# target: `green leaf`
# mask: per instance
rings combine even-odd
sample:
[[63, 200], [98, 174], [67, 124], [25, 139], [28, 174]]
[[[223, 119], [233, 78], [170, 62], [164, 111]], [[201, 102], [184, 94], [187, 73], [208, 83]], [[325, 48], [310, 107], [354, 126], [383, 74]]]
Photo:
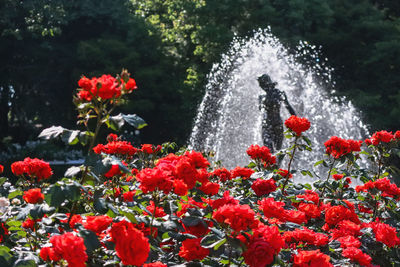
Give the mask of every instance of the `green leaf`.
[[76, 177], [77, 174], [81, 172], [81, 167], [73, 166], [69, 168], [68, 168], [65, 173], [64, 176], [67, 177]]
[[9, 267], [9, 266], [11, 267], [12, 266], [11, 262], [12, 258], [12, 255], [8, 252], [10, 252], [10, 249], [8, 247], [4, 246], [0, 246], [0, 266]]
[[129, 221], [135, 224], [139, 223], [138, 222], [134, 214], [133, 213], [128, 211], [129, 210], [123, 209], [122, 208], [118, 211], [120, 211], [120, 213], [129, 219]]
[[45, 195], [45, 199], [48, 204], [53, 207], [59, 207], [65, 200], [65, 196], [61, 186], [60, 186], [56, 184], [50, 186], [46, 194]]
[[73, 145], [77, 144], [79, 142], [79, 138], [80, 132], [79, 130], [65, 130], [62, 134], [62, 139], [66, 144]]
[[45, 139], [45, 140], [49, 140], [57, 137], [61, 135], [66, 129], [60, 126], [52, 126], [50, 127], [45, 129], [39, 134], [38, 138]]
[[137, 129], [141, 129], [146, 126], [147, 126], [147, 123], [140, 117], [135, 114], [130, 114], [126, 115], [121, 113], [121, 114], [125, 122], [134, 127]]
[[325, 162], [323, 161], [325, 160], [321, 160], [317, 162], [314, 164], [314, 168], [315, 167]]
[[8, 199], [11, 199], [16, 197], [19, 196], [23, 195], [23, 191], [19, 190], [15, 190], [15, 191], [10, 192], [8, 196]]
[[84, 240], [84, 243], [88, 253], [92, 255], [93, 251], [101, 247], [101, 244], [96, 234], [92, 231], [84, 229], [83, 229], [79, 231], [81, 236]]
[[5, 177], [0, 177], [0, 186], [2, 186], [7, 180], [7, 178]]
[[95, 198], [93, 205], [94, 209], [101, 214], [103, 214], [107, 213], [108, 210], [107, 205], [105, 199], [101, 198], [97, 198], [97, 199]]
[[34, 260], [30, 259], [19, 259], [14, 263], [13, 267], [36, 267], [37, 265]]

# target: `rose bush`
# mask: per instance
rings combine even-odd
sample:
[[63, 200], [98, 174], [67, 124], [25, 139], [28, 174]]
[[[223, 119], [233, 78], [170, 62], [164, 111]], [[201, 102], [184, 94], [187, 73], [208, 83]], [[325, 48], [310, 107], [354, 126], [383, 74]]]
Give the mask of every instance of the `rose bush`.
[[[375, 133], [365, 141], [344, 139], [334, 136], [325, 142], [326, 153], [323, 159], [314, 164], [327, 167], [322, 178], [311, 171], [298, 171], [291, 168], [297, 153], [305, 153], [313, 148], [306, 134], [312, 122], [305, 118], [291, 117], [284, 123], [288, 128], [286, 135], [292, 145], [273, 156], [267, 147], [253, 145], [248, 148], [249, 164], [229, 170], [219, 167], [202, 153], [177, 148], [171, 143], [159, 145], [144, 144], [140, 147], [135, 147], [121, 136], [110, 134], [106, 143], [95, 143], [102, 126], [116, 131], [126, 124], [139, 128], [147, 125], [139, 116], [122, 114], [113, 115], [114, 108], [136, 89], [136, 83], [126, 70], [116, 77], [105, 75], [98, 78], [83, 78], [78, 82], [79, 88], [74, 101], [78, 111], [78, 123], [84, 130], [70, 130], [56, 125], [44, 130], [39, 137], [45, 139], [60, 138], [67, 143], [87, 146], [88, 154], [83, 165], [69, 168], [63, 177], [51, 177], [53, 173], [50, 165], [43, 160], [27, 158], [7, 166], [19, 180], [12, 185], [5, 176], [0, 178], [0, 266], [118, 266], [122, 265], [145, 266], [330, 266], [399, 266], [400, 188], [389, 179], [387, 159], [400, 145], [400, 132], [393, 133], [382, 131]], [[294, 183], [304, 175], [316, 177], [313, 185]], [[370, 160], [371, 169], [361, 169], [357, 163], [363, 155]], [[360, 184], [354, 188], [349, 186], [354, 180]]]

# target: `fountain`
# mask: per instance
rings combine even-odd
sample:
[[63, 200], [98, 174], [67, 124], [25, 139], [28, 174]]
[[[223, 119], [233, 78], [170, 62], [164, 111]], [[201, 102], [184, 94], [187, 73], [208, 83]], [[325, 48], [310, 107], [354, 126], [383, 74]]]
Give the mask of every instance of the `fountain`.
[[[304, 151], [296, 161], [295, 168], [312, 169], [314, 163], [323, 157], [324, 149], [323, 143], [334, 135], [348, 139], [363, 139], [368, 133], [367, 127], [361, 122], [360, 115], [351, 102], [343, 98], [334, 97], [329, 94], [326, 85], [334, 86], [330, 76], [331, 70], [323, 64], [314, 48], [304, 42], [300, 43], [300, 53], [291, 54], [268, 29], [255, 31], [253, 37], [241, 39], [235, 38], [228, 52], [222, 56], [221, 62], [213, 66], [208, 78], [205, 95], [200, 105], [191, 136], [189, 142], [189, 147], [201, 151], [215, 151], [215, 160], [220, 160], [223, 166], [230, 168], [247, 165], [250, 160], [245, 151], [252, 144], [262, 144], [261, 131], [262, 116], [259, 106], [259, 97], [263, 92], [257, 83], [257, 77], [265, 73], [269, 75], [273, 81], [278, 83], [277, 87], [286, 93], [288, 100], [295, 110], [298, 116], [308, 118], [311, 123], [311, 127], [306, 133], [313, 145], [313, 152]], [[299, 63], [298, 58], [306, 56], [315, 62], [310, 65]], [[283, 121], [290, 116], [288, 112], [282, 105], [280, 113]], [[289, 146], [285, 139], [283, 148]]]

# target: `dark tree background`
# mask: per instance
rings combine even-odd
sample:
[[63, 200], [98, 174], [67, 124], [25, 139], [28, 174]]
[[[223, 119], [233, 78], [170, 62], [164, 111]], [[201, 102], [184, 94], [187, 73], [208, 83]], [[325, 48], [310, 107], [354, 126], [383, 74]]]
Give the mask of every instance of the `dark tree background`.
[[211, 67], [227, 49], [234, 35], [247, 36], [256, 28], [271, 26], [272, 30], [289, 48], [295, 46], [300, 39], [322, 46], [322, 54], [327, 57], [334, 71], [338, 94], [348, 96], [363, 112], [366, 121], [375, 130], [385, 129], [394, 130], [400, 129], [399, 119], [400, 115], [400, 6], [397, 1], [383, 0], [218, 0], [20, 0], [0, 0], [0, 139], [3, 145], [8, 142], [23, 142], [29, 139], [35, 139], [40, 129], [53, 125], [61, 125], [74, 128], [75, 115], [72, 105], [72, 96], [81, 75], [93, 76], [105, 73], [116, 74], [126, 67], [137, 81], [139, 88], [121, 109], [125, 113], [137, 113], [150, 124], [142, 131], [142, 141], [150, 143], [173, 141], [184, 144], [190, 132], [197, 107], [204, 92], [205, 78]]

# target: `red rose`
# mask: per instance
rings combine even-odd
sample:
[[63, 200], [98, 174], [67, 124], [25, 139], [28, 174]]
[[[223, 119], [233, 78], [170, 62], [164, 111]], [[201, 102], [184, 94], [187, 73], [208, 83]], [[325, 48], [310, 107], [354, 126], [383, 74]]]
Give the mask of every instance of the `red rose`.
[[209, 255], [209, 249], [203, 248], [200, 244], [201, 238], [196, 238], [198, 239], [187, 239], [182, 242], [182, 245], [178, 254], [179, 256], [183, 258], [187, 261], [197, 260], [201, 260], [205, 258], [205, 257]]
[[333, 173], [332, 178], [337, 181], [342, 179], [344, 176], [343, 174], [334, 174]]
[[83, 267], [87, 265], [85, 263], [88, 258], [86, 253], [86, 249], [83, 238], [77, 236], [70, 232], [60, 235], [56, 235], [50, 238], [50, 242], [53, 246], [54, 253], [58, 255], [62, 258], [66, 260], [70, 266]]
[[372, 144], [375, 146], [382, 142], [384, 143], [388, 143], [394, 139], [396, 137], [391, 133], [393, 132], [389, 132], [382, 130], [383, 131], [376, 132], [372, 135], [371, 140]]
[[173, 185], [174, 189], [174, 193], [180, 196], [183, 196], [187, 194], [188, 192], [188, 188], [186, 184], [181, 180], [174, 180]]
[[85, 228], [94, 232], [99, 235], [102, 231], [106, 230], [113, 220], [113, 219], [106, 215], [101, 215], [103, 216], [88, 216], [86, 217], [86, 221], [83, 225]]
[[325, 220], [327, 224], [332, 226], [335, 225], [344, 220], [349, 220], [355, 223], [359, 224], [360, 222], [358, 217], [357, 214], [355, 214], [354, 210], [351, 210], [343, 206], [339, 205], [340, 206], [333, 206], [328, 208], [325, 213]]
[[28, 218], [22, 223], [22, 227], [26, 229], [32, 229], [30, 230], [34, 231], [34, 227], [36, 222], [40, 221], [41, 219], [36, 220]]
[[43, 202], [44, 198], [44, 196], [41, 192], [41, 189], [39, 188], [35, 188], [24, 192], [23, 199], [28, 203], [34, 204]]
[[296, 133], [297, 136], [300, 136], [302, 132], [303, 132], [309, 129], [310, 127], [310, 122], [305, 118], [301, 118], [294, 115], [291, 116], [291, 117], [286, 120], [284, 124], [288, 128], [292, 131]]
[[324, 144], [326, 148], [326, 152], [327, 154], [332, 156], [336, 159], [337, 159], [348, 154], [354, 152], [362, 150], [360, 149], [362, 141], [348, 140], [343, 139], [336, 136], [332, 136], [329, 140], [327, 140]]
[[397, 234], [396, 228], [390, 226], [384, 223], [374, 222], [373, 222], [368, 225], [372, 228], [375, 235], [376, 240], [383, 243], [389, 247], [393, 247], [399, 245], [400, 245], [400, 240]]
[[161, 170], [162, 169], [156, 167], [156, 168], [152, 169], [148, 168], [143, 169], [137, 174], [136, 178], [140, 183], [139, 188], [145, 193], [146, 193], [157, 190], [161, 190], [166, 194], [167, 194], [171, 191], [173, 186], [173, 182], [172, 178], [173, 178], [169, 172]]
[[136, 82], [133, 78], [129, 78], [128, 82], [125, 85], [125, 89], [129, 91], [136, 90], [137, 88]]
[[319, 249], [317, 250], [303, 251], [299, 251], [299, 253], [298, 254], [294, 256], [294, 264], [293, 266], [297, 267], [312, 266], [325, 267], [329, 267], [333, 266], [330, 262], [330, 258], [327, 254], [321, 253]]
[[219, 177], [222, 182], [224, 182], [228, 180], [230, 180], [232, 179], [230, 171], [229, 171], [225, 168], [220, 168], [222, 169], [217, 169], [213, 171], [210, 175], [214, 175]]
[[300, 203], [298, 207], [298, 209], [306, 214], [307, 218], [319, 218], [321, 214], [320, 208], [315, 204], [307, 203]]
[[277, 171], [277, 175], [278, 174], [283, 177], [286, 178], [286, 177], [291, 178], [294, 176], [292, 174], [287, 171], [289, 170], [284, 169], [280, 169]]
[[[71, 229], [73, 229], [77, 223], [82, 224], [83, 219], [82, 219], [81, 215], [78, 214], [74, 214], [70, 220], [69, 219], [62, 220], [60, 221], [63, 223], [67, 223], [68, 221], [69, 220], [69, 224]], [[69, 217], [70, 215], [70, 213], [65, 214]]]
[[296, 210], [285, 210], [284, 217], [287, 220], [285, 221], [293, 222], [298, 224], [307, 223], [307, 218], [306, 214], [302, 211]]
[[363, 253], [360, 249], [353, 247], [350, 247], [343, 249], [342, 254], [343, 256], [352, 260], [358, 263], [362, 266], [369, 266], [371, 263], [372, 258], [367, 254]]
[[150, 251], [150, 246], [148, 240], [141, 231], [135, 228], [133, 224], [124, 220], [117, 223], [113, 223], [110, 231], [110, 235], [114, 244], [115, 242], [115, 248], [117, 256], [119, 257], [124, 265], [131, 265], [142, 266], [147, 259]]
[[196, 168], [207, 168], [210, 164], [207, 160], [202, 154], [202, 153], [194, 151], [188, 152], [190, 151], [186, 151], [184, 155], [184, 156], [189, 158]]
[[36, 158], [32, 159], [28, 157], [23, 160], [25, 161], [20, 161], [12, 163], [11, 165], [11, 169], [15, 176], [16, 175], [21, 175], [25, 174], [33, 178], [37, 178], [38, 182], [43, 179], [48, 179], [53, 173], [50, 167], [49, 163], [46, 162], [42, 160]]
[[266, 166], [272, 165], [276, 163], [276, 157], [272, 155], [269, 148], [265, 146], [260, 147], [259, 145], [251, 145], [246, 151], [249, 156], [253, 159], [258, 160], [260, 160], [265, 163]]
[[154, 213], [154, 215], [156, 218], [163, 217], [167, 215], [162, 207], [155, 207], [155, 205], [154, 201], [150, 201], [150, 205], [149, 205], [145, 208], [151, 213], [149, 214], [146, 212], [143, 213], [143, 214], [152, 216]]
[[199, 191], [200, 190], [206, 194], [209, 195], [214, 195], [218, 194], [220, 186], [218, 183], [210, 182], [206, 181], [208, 182], [202, 183], [201, 187], [199, 187]]
[[235, 205], [239, 204], [239, 201], [234, 198], [235, 197], [230, 196], [230, 192], [229, 191], [225, 191], [222, 198], [218, 199], [212, 201], [211, 205], [213, 209], [218, 209], [218, 208], [223, 206], [227, 204], [230, 204]]
[[43, 247], [40, 251], [40, 257], [45, 261], [57, 261], [61, 260], [61, 256], [56, 253], [52, 247]]
[[276, 218], [283, 221], [286, 221], [285, 212], [284, 208], [285, 204], [284, 202], [276, 201], [272, 198], [265, 198], [267, 199], [263, 199], [259, 202], [260, 208], [263, 212], [265, 217], [270, 218]]
[[279, 229], [275, 226], [266, 226], [261, 224], [258, 228], [254, 229], [253, 234], [248, 241], [246, 238], [238, 238], [243, 241], [246, 245], [247, 249], [243, 254], [246, 264], [252, 267], [263, 266], [268, 265], [272, 263], [276, 254], [278, 254], [281, 249], [284, 245], [284, 241], [282, 237], [279, 232]]
[[350, 236], [344, 236], [337, 239], [336, 240], [340, 242], [341, 245], [339, 245], [343, 248], [353, 247], [358, 248], [361, 246], [361, 243], [358, 238], [357, 238], [353, 236], [349, 235]]
[[272, 179], [265, 180], [260, 178], [256, 180], [255, 180], [252, 185], [251, 187], [254, 191], [257, 196], [259, 197], [264, 195], [268, 195], [269, 193], [274, 192], [277, 188], [275, 181]]
[[163, 262], [156, 262], [152, 263], [144, 264], [143, 267], [167, 267], [167, 265], [162, 263]]
[[0, 175], [4, 170], [4, 165], [3, 167], [0, 163]]
[[255, 218], [255, 212], [247, 205], [232, 205], [228, 204], [223, 206], [219, 208], [213, 213], [213, 217], [217, 222], [227, 224], [234, 230], [238, 232], [244, 230], [246, 230], [255, 226], [257, 222]]
[[288, 243], [297, 243], [301, 242], [305, 244], [317, 246], [323, 246], [327, 244], [329, 240], [328, 236], [325, 235], [321, 233], [314, 232], [314, 231], [307, 228], [302, 228], [304, 229], [297, 229], [293, 231], [288, 231], [284, 233], [285, 242]]
[[93, 148], [93, 151], [97, 154], [106, 153], [104, 154], [119, 155], [127, 155], [132, 156], [137, 153], [137, 148], [133, 147], [130, 142], [124, 141], [120, 141], [112, 140], [107, 144], [105, 145], [99, 144]]
[[241, 167], [237, 166], [239, 167], [235, 167], [231, 172], [232, 179], [238, 177], [242, 177], [244, 179], [248, 179], [254, 172], [254, 170], [247, 168]]
[[130, 191], [123, 194], [123, 201], [126, 202], [132, 202], [133, 200], [134, 195], [135, 197], [136, 191], [137, 190], [132, 190], [134, 191]]
[[116, 165], [112, 165], [110, 169], [103, 175], [108, 178], [112, 178], [112, 177], [117, 175], [121, 175], [121, 171], [120, 170], [119, 165], [115, 164]]

